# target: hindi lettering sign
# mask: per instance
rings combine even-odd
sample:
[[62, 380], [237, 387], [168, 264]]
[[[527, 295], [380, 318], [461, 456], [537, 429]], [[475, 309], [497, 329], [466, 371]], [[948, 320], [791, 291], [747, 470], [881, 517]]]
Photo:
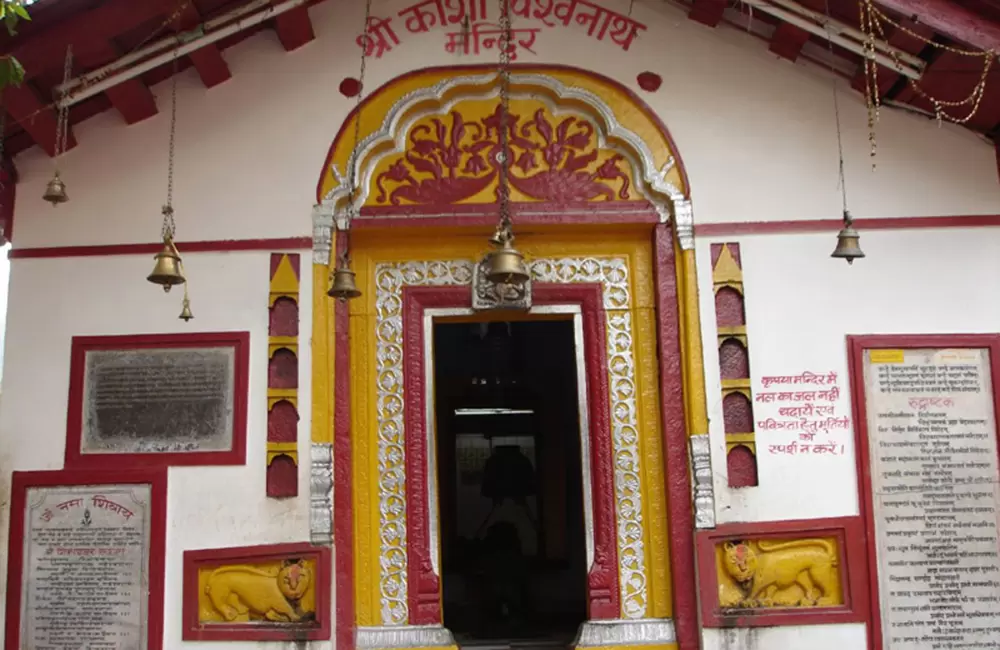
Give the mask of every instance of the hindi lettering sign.
[[[370, 16], [365, 31], [355, 40], [368, 56], [381, 57], [394, 49], [409, 34], [423, 34], [435, 29], [445, 29], [445, 51], [451, 54], [475, 54], [500, 47], [502, 39], [499, 26], [500, 14], [493, 0], [420, 0], [398, 11], [395, 16]], [[629, 15], [605, 8], [598, 0], [509, 0], [509, 10], [512, 21], [511, 38], [507, 47], [512, 61], [517, 60], [520, 50], [535, 54], [534, 47], [538, 34], [555, 29], [572, 28], [597, 41], [608, 41], [626, 51], [647, 27]]]
[[245, 460], [246, 405], [248, 374], [248, 332], [168, 334], [98, 337], [74, 337], [72, 344], [66, 467], [242, 464]]
[[843, 455], [846, 448], [839, 434], [850, 432], [851, 422], [849, 417], [840, 413], [838, 408], [842, 395], [838, 374], [832, 371], [822, 372], [805, 371], [797, 374], [761, 377], [762, 391], [756, 392], [754, 396], [756, 414], [764, 417], [756, 422], [756, 433], [765, 444], [769, 454], [798, 456]]
[[64, 650], [104, 647], [132, 650], [159, 649], [162, 639], [162, 610], [162, 592], [164, 491], [162, 474], [108, 476], [93, 484], [79, 484], [77, 472], [15, 472], [7, 597], [16, 601], [19, 620], [7, 622], [7, 647]]
[[864, 350], [862, 359], [873, 521], [876, 539], [877, 575], [882, 623], [882, 647], [886, 650], [920, 650], [940, 648], [995, 648], [1000, 637], [1000, 538], [997, 531], [1000, 496], [996, 419], [989, 348]]

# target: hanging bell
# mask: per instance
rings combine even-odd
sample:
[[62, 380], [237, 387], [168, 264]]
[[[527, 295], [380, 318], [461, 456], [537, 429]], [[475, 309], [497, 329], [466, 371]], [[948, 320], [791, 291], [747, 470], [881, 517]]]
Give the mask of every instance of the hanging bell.
[[149, 282], [163, 286], [164, 292], [168, 292], [172, 286], [185, 283], [186, 279], [180, 266], [181, 260], [175, 248], [169, 238], [165, 238], [163, 249], [153, 257], [156, 261], [153, 271], [147, 278]]
[[182, 310], [178, 318], [186, 322], [190, 321], [193, 317], [192, 310], [191, 312], [189, 300], [185, 298], [182, 305]]
[[528, 281], [530, 277], [524, 263], [524, 255], [514, 248], [511, 239], [509, 238], [504, 241], [501, 249], [491, 252], [487, 258], [487, 279], [491, 282], [497, 284], [522, 285]]
[[839, 232], [837, 236], [837, 245], [830, 257], [844, 259], [851, 265], [856, 258], [864, 258], [865, 256], [859, 245], [860, 236], [854, 228], [849, 214], [845, 213], [844, 222], [844, 226]]
[[346, 261], [342, 260], [334, 272], [333, 280], [327, 295], [331, 297], [343, 301], [356, 298], [362, 295], [361, 291], [356, 287], [356, 275], [349, 267]]
[[43, 198], [47, 202], [51, 203], [54, 207], [61, 203], [65, 203], [69, 200], [64, 182], [61, 179], [57, 171], [48, 183]]

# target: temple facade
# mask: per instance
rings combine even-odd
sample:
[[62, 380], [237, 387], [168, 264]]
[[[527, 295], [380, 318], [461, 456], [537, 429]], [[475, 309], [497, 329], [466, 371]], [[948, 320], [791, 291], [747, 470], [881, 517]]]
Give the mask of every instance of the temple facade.
[[[74, 145], [54, 160], [69, 200], [54, 206], [44, 200], [54, 163], [41, 146], [17, 154], [16, 203], [5, 231], [12, 244], [0, 425], [0, 537], [7, 648], [309, 647], [348, 650], [415, 648], [883, 649], [986, 647], [1000, 637], [996, 398], [999, 306], [986, 289], [1000, 273], [1000, 191], [994, 147], [969, 129], [882, 105], [874, 159], [865, 98], [824, 64], [777, 57], [744, 29], [711, 29], [669, 3], [614, 0], [512, 3], [508, 69], [497, 62], [502, 39], [495, 2], [380, 2], [319, 2], [307, 9], [314, 39], [288, 52], [269, 30], [252, 34], [223, 52], [232, 78], [207, 89], [195, 65], [149, 84], [160, 113], [127, 126], [110, 110], [73, 124]], [[502, 194], [509, 193], [512, 245], [522, 254], [527, 282], [497, 281], [489, 262]], [[865, 257], [832, 258], [847, 207]], [[343, 300], [328, 295], [336, 268], [350, 268], [359, 296]], [[154, 265], [171, 273], [166, 293], [146, 279]]]

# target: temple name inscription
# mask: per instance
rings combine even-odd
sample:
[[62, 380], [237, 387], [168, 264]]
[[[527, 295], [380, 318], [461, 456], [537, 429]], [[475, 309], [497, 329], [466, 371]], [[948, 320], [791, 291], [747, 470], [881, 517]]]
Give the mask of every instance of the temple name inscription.
[[[401, 42], [396, 30], [402, 35], [428, 33], [431, 28], [451, 27], [459, 30], [446, 32], [445, 51], [451, 54], [478, 55], [481, 50], [499, 49], [503, 42], [503, 34], [499, 24], [489, 22], [490, 7], [486, 0], [421, 0], [396, 13], [406, 31], [392, 25], [393, 18], [372, 16], [368, 20], [365, 32], [355, 40], [368, 56], [381, 57]], [[516, 60], [519, 47], [535, 55], [533, 47], [538, 34], [544, 29], [576, 25], [586, 29], [587, 36], [603, 42], [606, 37], [625, 51], [646, 27], [628, 15], [606, 9], [594, 0], [508, 0], [509, 18], [528, 20], [532, 26], [516, 26], [511, 28], [507, 51], [512, 61]]]
[[139, 650], [147, 648], [148, 575], [151, 489], [149, 485], [36, 487], [28, 490], [26, 501], [21, 609], [21, 646], [27, 648], [47, 648], [53, 650], [75, 650], [82, 647], [112, 647]]
[[987, 349], [865, 350], [864, 372], [874, 524], [876, 532], [878, 576], [883, 645], [886, 650], [927, 650], [951, 648], [995, 648], [1000, 632], [996, 611], [1000, 606], [1000, 545], [996, 518], [1000, 503], [997, 439], [989, 356]]

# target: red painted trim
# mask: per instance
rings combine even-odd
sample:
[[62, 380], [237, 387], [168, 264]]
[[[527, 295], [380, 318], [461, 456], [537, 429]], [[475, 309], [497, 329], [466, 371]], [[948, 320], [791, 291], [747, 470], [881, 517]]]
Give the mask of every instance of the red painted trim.
[[[73, 337], [71, 345], [71, 358], [65, 457], [65, 466], [69, 469], [127, 468], [164, 467], [174, 465], [241, 465], [245, 463], [249, 369], [249, 332], [200, 332], [188, 334], [162, 334]], [[84, 402], [84, 381], [86, 353], [92, 350], [121, 350], [179, 348], [192, 347], [232, 347], [234, 351], [233, 445], [230, 450], [222, 451], [179, 453], [115, 453], [85, 454], [81, 452]]]
[[[687, 192], [686, 196], [690, 198], [690, 185], [680, 153], [669, 131], [657, 113], [642, 99], [630, 89], [613, 79], [592, 71], [574, 66], [557, 64], [532, 64], [511, 64], [514, 70], [560, 71], [578, 73], [614, 87], [621, 92], [653, 122], [668, 142]], [[497, 68], [488, 64], [453, 66], [437, 66], [415, 69], [391, 79], [368, 95], [362, 103], [354, 108], [343, 121], [329, 149], [323, 165], [316, 189], [317, 202], [322, 202], [324, 198], [322, 190], [326, 170], [330, 168], [333, 155], [341, 139], [345, 134], [347, 125], [358, 112], [365, 109], [373, 98], [377, 97], [381, 92], [392, 85], [413, 77], [429, 73], [446, 72], [495, 72]]]
[[[467, 287], [407, 287], [403, 289], [403, 321], [406, 448], [407, 504], [408, 604], [411, 624], [422, 625], [442, 623], [440, 577], [434, 574], [431, 563], [430, 526], [437, 525], [428, 518], [428, 482], [437, 478], [427, 476], [427, 454], [435, 452], [426, 447], [424, 365], [424, 336], [431, 335], [423, 330], [424, 309], [433, 308], [469, 308], [471, 297]], [[584, 332], [588, 403], [590, 413], [591, 455], [590, 459], [595, 531], [595, 561], [588, 576], [588, 615], [591, 620], [619, 618], [620, 606], [612, 448], [602, 288], [598, 285], [582, 284], [537, 284], [532, 287], [535, 305], [558, 304], [577, 304], [581, 306]]]
[[[184, 551], [183, 558], [182, 638], [186, 641], [282, 641], [329, 640], [331, 631], [330, 616], [331, 579], [330, 549], [303, 543], [290, 543], [273, 545], [194, 550]], [[283, 629], [263, 626], [251, 623], [200, 623], [199, 618], [199, 571], [205, 567], [267, 562], [289, 558], [315, 559], [316, 563], [315, 594], [316, 620], [309, 625], [290, 625]]]
[[680, 340], [679, 305], [674, 243], [670, 225], [656, 226], [653, 236], [655, 283], [656, 287], [657, 339], [659, 354], [659, 393], [664, 444], [672, 586], [674, 605], [673, 609], [679, 650], [698, 650], [700, 643], [697, 582], [695, 568], [694, 531], [688, 456], [688, 442], [683, 395], [683, 373]]
[[851, 394], [854, 423], [857, 472], [859, 483], [861, 519], [864, 523], [869, 567], [868, 593], [870, 600], [869, 646], [874, 650], [882, 650], [881, 619], [877, 570], [877, 549], [874, 518], [867, 413], [863, 372], [863, 355], [865, 350], [878, 349], [945, 348], [989, 348], [991, 379], [994, 392], [994, 413], [1000, 413], [1000, 334], [945, 334], [940, 335], [868, 335], [847, 337], [849, 372], [851, 379]]
[[[658, 216], [643, 202], [589, 204], [586, 213], [566, 214], [565, 207], [543, 209], [540, 204], [523, 204], [538, 212], [518, 215], [519, 223], [527, 225], [555, 225], [584, 223], [594, 225], [651, 224], [658, 223]], [[440, 215], [441, 206], [421, 217], [421, 210], [366, 208], [362, 217], [354, 222], [354, 228], [361, 230], [417, 224], [422, 227], [474, 227], [495, 225], [492, 205], [481, 206], [451, 206], [469, 209], [468, 216]], [[695, 225], [695, 236], [717, 236], [835, 232], [843, 225], [840, 219], [792, 220], [760, 222], [704, 223]], [[853, 220], [858, 230], [876, 230], [993, 227], [1000, 226], [1000, 215], [957, 215], [950, 216], [872, 218]], [[161, 243], [47, 247], [11, 249], [8, 254], [9, 259], [135, 255], [153, 255], [161, 250]], [[225, 252], [277, 249], [295, 250], [312, 249], [312, 237], [291, 237], [287, 238], [180, 242], [176, 245], [182, 253]], [[623, 205], [629, 206], [623, 217]]]
[[26, 493], [28, 488], [83, 485], [148, 484], [151, 488], [148, 581], [147, 626], [148, 650], [161, 650], [163, 646], [164, 583], [166, 550], [167, 480], [167, 469], [80, 471], [49, 471], [13, 472], [12, 476], [7, 585], [5, 648], [20, 648], [22, 580], [23, 572], [23, 539], [25, 532]]
[[905, 17], [918, 17], [920, 22], [931, 27], [940, 33], [984, 51], [1000, 51], [1000, 27], [996, 23], [981, 16], [958, 4], [941, 0], [878, 0], [878, 4], [895, 11]]
[[[334, 377], [334, 438], [333, 461], [334, 495], [334, 532], [336, 547], [336, 645], [339, 650], [355, 650], [355, 613], [353, 483], [351, 428], [351, 381], [350, 320], [348, 303], [337, 302], [335, 306]], [[337, 255], [341, 255], [345, 249], [345, 236], [339, 231], [336, 239]]]
[[[841, 219], [815, 219], [757, 222], [707, 223], [695, 225], [695, 236], [719, 236], [769, 234], [784, 234], [826, 232], [835, 232], [842, 228], [843, 223]], [[963, 228], [1000, 226], [1000, 215], [957, 215], [951, 216], [861, 218], [854, 219], [854, 225], [859, 231], [872, 230], [920, 229], [927, 228]]]
[[[67, 257], [134, 255], [153, 255], [159, 252], [163, 246], [162, 242], [153, 243], [117, 244], [86, 246], [46, 247], [13, 249], [8, 252], [9, 259]], [[295, 250], [312, 248], [313, 242], [311, 237], [291, 237], [285, 238], [232, 240], [213, 240], [186, 242], [177, 242], [177, 246], [181, 253], [222, 252], [281, 249]]]
[[[698, 572], [702, 597], [702, 619], [704, 627], [762, 627], [867, 622], [869, 610], [866, 587], [868, 580], [862, 519], [858, 517], [732, 524], [722, 525], [713, 530], [700, 532], [698, 536]], [[722, 610], [718, 605], [718, 582], [715, 549], [718, 544], [730, 540], [788, 538], [789, 536], [802, 537], [835, 537], [840, 555], [838, 564], [844, 601], [843, 606], [806, 608], [771, 608], [755, 610]]]

